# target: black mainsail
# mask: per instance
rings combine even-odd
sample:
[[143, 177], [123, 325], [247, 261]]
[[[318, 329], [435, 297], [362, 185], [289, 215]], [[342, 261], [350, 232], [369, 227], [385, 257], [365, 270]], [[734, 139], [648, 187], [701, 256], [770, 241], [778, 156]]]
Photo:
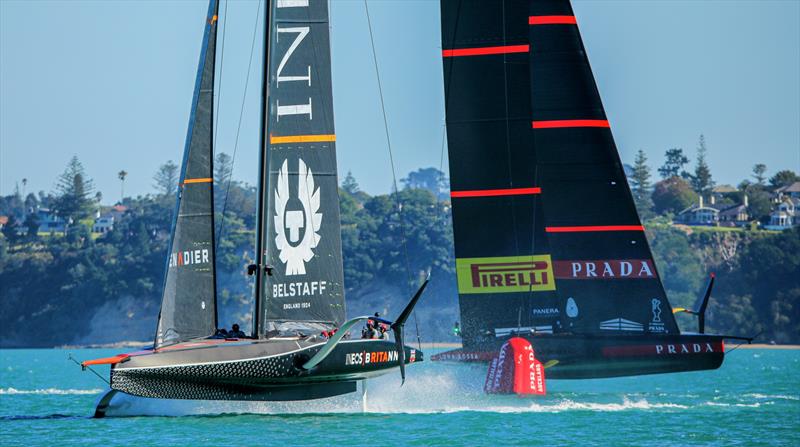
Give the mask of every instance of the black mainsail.
[[613, 334], [679, 334], [630, 192], [569, 0], [496, 1], [442, 0], [442, 37], [455, 248], [464, 348], [471, 349], [514, 332], [599, 336]]
[[261, 291], [258, 320], [262, 332], [278, 328], [284, 323], [299, 322], [314, 322], [338, 326], [345, 320], [345, 310], [333, 108], [327, 2], [323, 0], [276, 0], [270, 9], [268, 65], [268, 92], [265, 112], [267, 177], [262, 199], [267, 204], [263, 213], [262, 245], [266, 250], [266, 264], [271, 266], [272, 274]]
[[218, 1], [212, 0], [209, 5], [199, 63], [182, 165], [175, 213], [155, 343], [156, 348], [214, 334], [217, 324], [216, 289], [215, 279], [213, 195], [213, 99], [218, 8]]

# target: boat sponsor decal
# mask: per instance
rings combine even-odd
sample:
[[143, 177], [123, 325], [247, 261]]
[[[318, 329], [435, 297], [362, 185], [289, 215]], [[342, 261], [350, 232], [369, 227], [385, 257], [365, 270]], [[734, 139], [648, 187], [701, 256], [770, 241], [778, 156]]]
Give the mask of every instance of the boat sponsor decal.
[[[210, 250], [206, 248], [204, 249], [198, 249], [181, 251], [170, 253], [168, 266], [169, 268], [186, 266], [191, 265], [206, 264], [210, 264]], [[210, 245], [210, 243], [206, 243], [205, 245]]]
[[651, 332], [661, 333], [666, 332], [664, 323], [661, 318], [662, 309], [661, 308], [661, 299], [655, 298], [651, 300], [652, 319], [648, 326], [648, 331]]
[[544, 365], [535, 357], [534, 349], [529, 341], [519, 337], [515, 337], [507, 341], [501, 348], [496, 358], [492, 359], [484, 386], [484, 391], [489, 394], [513, 394], [524, 395], [535, 394], [542, 395], [546, 394], [545, 385]]
[[617, 346], [609, 346], [603, 348], [603, 355], [607, 357], [644, 356], [681, 355], [694, 355], [699, 354], [724, 353], [724, 344], [720, 341], [714, 342], [684, 343], [670, 343], [639, 345]]
[[651, 259], [626, 259], [624, 260], [571, 260], [553, 261], [553, 268], [556, 279], [572, 279], [581, 280], [604, 279], [653, 279], [657, 278], [656, 271]]
[[431, 361], [466, 361], [483, 362], [490, 361], [496, 357], [497, 353], [485, 351], [486, 352], [470, 351], [469, 352], [458, 350], [431, 355]]
[[[388, 351], [378, 351], [370, 352], [366, 351], [351, 353], [347, 353], [345, 356], [345, 366], [364, 366], [369, 364], [393, 362], [398, 361], [398, 353], [395, 349]], [[413, 353], [414, 357], [415, 359], [415, 353]]]
[[539, 317], [556, 317], [560, 315], [559, 309], [554, 307], [549, 307], [545, 308], [532, 308], [532, 315], [534, 318]]
[[[289, 276], [306, 274], [305, 263], [310, 261], [314, 256], [313, 250], [320, 242], [320, 229], [323, 215], [320, 211], [320, 188], [316, 188], [312, 171], [308, 168], [303, 160], [299, 158], [297, 196], [291, 201], [289, 186], [288, 160], [284, 160], [278, 176], [276, 189], [274, 195], [275, 199], [274, 230], [276, 234], [275, 242], [279, 252], [279, 258], [286, 266], [285, 274]], [[299, 205], [300, 209], [295, 209]]]
[[579, 310], [577, 304], [574, 299], [575, 298], [570, 297], [567, 299], [566, 308], [566, 313], [568, 317], [572, 318], [576, 318], [579, 314]]
[[611, 320], [602, 321], [599, 326], [601, 330], [620, 331], [633, 331], [642, 332], [644, 328], [643, 324], [633, 321], [622, 318], [609, 319]]
[[553, 325], [540, 325], [538, 326], [515, 327], [499, 328], [495, 328], [494, 330], [496, 338], [501, 338], [506, 337], [510, 335], [531, 334], [536, 333], [544, 333], [553, 334]]
[[533, 255], [531, 256], [495, 257], [485, 258], [462, 258], [456, 259], [456, 263], [459, 294], [529, 292], [552, 291], [556, 289], [550, 255]]

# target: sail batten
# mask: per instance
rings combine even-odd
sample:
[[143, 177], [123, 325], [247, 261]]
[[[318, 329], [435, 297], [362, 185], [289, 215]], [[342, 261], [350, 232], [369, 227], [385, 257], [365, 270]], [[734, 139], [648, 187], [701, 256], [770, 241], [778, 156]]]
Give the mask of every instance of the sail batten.
[[578, 30], [577, 21], [568, 0], [501, 0], [494, 2], [474, 0], [442, 0], [442, 40], [455, 247], [464, 343], [466, 349], [476, 348], [508, 327], [547, 328], [554, 333], [601, 334], [619, 332], [677, 333], [677, 328], [650, 253], [643, 227], [636, 212], [610, 128]]
[[217, 0], [210, 0], [206, 21], [181, 170], [178, 195], [172, 229], [170, 236], [169, 252], [157, 329], [154, 344], [156, 348], [214, 334], [217, 324], [213, 198], [213, 100], [218, 4]]

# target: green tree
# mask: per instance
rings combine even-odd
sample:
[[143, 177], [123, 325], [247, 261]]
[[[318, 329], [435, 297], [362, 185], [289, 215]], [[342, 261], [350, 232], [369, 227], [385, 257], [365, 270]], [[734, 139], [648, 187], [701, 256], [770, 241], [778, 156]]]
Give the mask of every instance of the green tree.
[[160, 166], [153, 178], [154, 182], [154, 187], [159, 193], [167, 196], [173, 194], [177, 191], [178, 175], [178, 166], [172, 161], [170, 160]]
[[650, 180], [651, 175], [649, 166], [647, 164], [647, 157], [643, 150], [639, 149], [636, 156], [632, 174], [630, 178], [631, 184], [631, 189], [635, 204], [641, 219], [652, 217], [653, 213], [653, 203], [651, 195], [652, 194]]
[[677, 213], [690, 206], [698, 201], [698, 196], [692, 189], [687, 181], [679, 177], [673, 176], [655, 184], [652, 199], [656, 212], [660, 214], [668, 212]]
[[744, 192], [748, 199], [748, 212], [751, 218], [759, 220], [763, 223], [768, 221], [772, 205], [771, 200], [771, 195], [767, 189], [763, 186], [756, 184], [747, 187]]
[[128, 172], [124, 170], [122, 170], [117, 173], [119, 179], [121, 183], [121, 190], [120, 203], [123, 203], [124, 199], [124, 186], [126, 178], [128, 174]]
[[752, 175], [758, 185], [764, 185], [766, 177], [765, 175], [767, 168], [765, 164], [761, 163], [754, 165], [752, 172], [754, 173]]
[[790, 185], [796, 182], [800, 181], [800, 177], [794, 171], [788, 170], [781, 170], [768, 180], [773, 189], [777, 189], [777, 188]]
[[67, 221], [71, 219], [75, 221], [86, 218], [92, 213], [94, 205], [93, 195], [94, 189], [92, 180], [87, 178], [83, 166], [77, 156], [73, 156], [69, 162], [64, 172], [59, 176], [56, 186], [56, 196], [54, 202], [54, 208], [58, 211], [59, 215]]
[[342, 189], [352, 196], [359, 192], [359, 186], [353, 175], [351, 171], [348, 171], [347, 174], [342, 182]]
[[704, 135], [701, 134], [699, 138], [697, 153], [696, 164], [694, 174], [691, 178], [692, 186], [697, 193], [703, 196], [707, 197], [711, 194], [714, 184], [710, 170], [706, 160], [707, 150]]
[[38, 238], [38, 230], [40, 226], [40, 221], [36, 212], [30, 212], [26, 217], [23, 225], [27, 228], [27, 234], [28, 238], [33, 239]]
[[689, 162], [689, 158], [684, 155], [682, 148], [670, 148], [665, 153], [665, 157], [666, 159], [663, 165], [658, 169], [659, 173], [664, 180], [673, 177], [680, 176], [687, 179], [689, 175], [684, 168]]
[[429, 191], [436, 197], [441, 197], [443, 192], [449, 188], [449, 183], [444, 173], [436, 168], [430, 167], [428, 168], [423, 168], [410, 172], [407, 177], [403, 178], [400, 182], [404, 185], [404, 189], [425, 189]]
[[224, 188], [231, 176], [233, 165], [233, 160], [231, 156], [223, 152], [219, 152], [214, 159], [214, 182], [217, 187]]

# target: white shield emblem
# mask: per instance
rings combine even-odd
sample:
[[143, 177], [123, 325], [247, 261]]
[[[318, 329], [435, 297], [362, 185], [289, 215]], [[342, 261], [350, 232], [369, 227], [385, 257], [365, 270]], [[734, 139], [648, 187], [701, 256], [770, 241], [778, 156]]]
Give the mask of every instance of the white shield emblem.
[[[278, 178], [275, 193], [275, 203], [274, 228], [276, 235], [275, 239], [276, 245], [280, 253], [279, 258], [286, 266], [286, 276], [306, 274], [305, 263], [311, 260], [314, 255], [313, 249], [317, 247], [320, 239], [319, 231], [321, 226], [322, 215], [319, 211], [320, 207], [320, 189], [315, 187], [312, 170], [308, 169], [303, 160], [299, 158], [298, 181], [298, 199], [302, 206], [302, 210], [286, 210], [289, 199], [289, 183], [288, 160], [284, 160]], [[301, 229], [304, 230], [301, 238]]]

